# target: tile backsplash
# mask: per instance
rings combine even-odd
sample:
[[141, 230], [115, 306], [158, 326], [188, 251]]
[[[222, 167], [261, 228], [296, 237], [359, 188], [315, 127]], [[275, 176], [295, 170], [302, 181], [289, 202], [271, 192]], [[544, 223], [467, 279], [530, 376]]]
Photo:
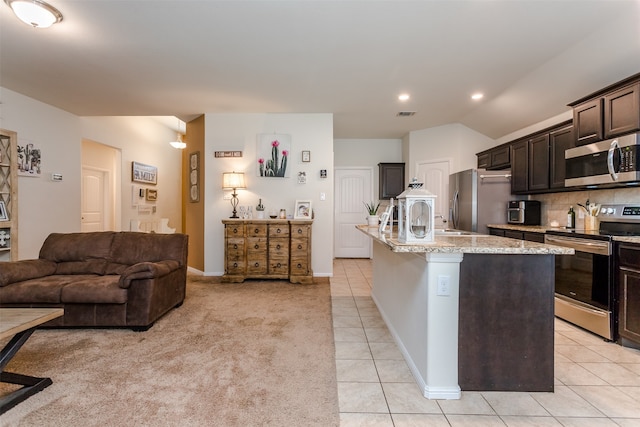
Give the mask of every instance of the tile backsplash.
[[627, 204], [631, 203], [640, 204], [640, 188], [636, 187], [630, 188], [591, 190], [535, 195], [529, 196], [533, 200], [537, 200], [541, 202], [541, 221], [542, 225], [549, 225], [551, 221], [557, 221], [561, 226], [565, 226], [567, 221], [567, 214], [569, 207], [573, 205], [576, 215], [576, 228], [580, 229], [584, 227], [584, 218], [580, 213], [585, 211], [576, 205], [580, 203], [584, 205], [587, 199], [593, 204]]

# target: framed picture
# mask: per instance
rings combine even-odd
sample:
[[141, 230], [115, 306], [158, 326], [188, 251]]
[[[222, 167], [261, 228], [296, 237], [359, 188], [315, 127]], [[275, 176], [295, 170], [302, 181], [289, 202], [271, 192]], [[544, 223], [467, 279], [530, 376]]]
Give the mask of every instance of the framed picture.
[[8, 215], [6, 208], [5, 202], [4, 201], [0, 201], [0, 221], [7, 221], [9, 220]]
[[304, 151], [302, 151], [302, 162], [310, 162], [310, 151], [306, 150]]
[[155, 189], [146, 189], [146, 200], [149, 201], [156, 201], [157, 199], [157, 194], [159, 192]]
[[157, 167], [143, 164], [134, 161], [132, 164], [132, 181], [155, 185], [157, 184]]
[[257, 176], [269, 178], [286, 178], [290, 177], [290, 167], [288, 168], [288, 160], [291, 154], [291, 135], [283, 134], [258, 134], [257, 139]]
[[193, 203], [199, 202], [200, 198], [199, 184], [200, 160], [200, 151], [196, 152], [190, 153], [189, 158], [189, 201]]
[[312, 204], [310, 200], [296, 200], [295, 205], [294, 215], [294, 219], [311, 219], [312, 215]]

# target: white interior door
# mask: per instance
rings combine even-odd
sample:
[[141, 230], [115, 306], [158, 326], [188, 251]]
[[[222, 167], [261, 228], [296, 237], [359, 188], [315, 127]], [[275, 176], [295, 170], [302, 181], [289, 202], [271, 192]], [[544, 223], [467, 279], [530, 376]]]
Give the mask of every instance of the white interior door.
[[81, 219], [81, 229], [83, 232], [104, 231], [106, 223], [108, 198], [108, 187], [109, 181], [108, 176], [108, 172], [86, 167], [82, 167], [82, 174], [81, 189], [82, 193], [81, 202], [82, 206]]
[[424, 188], [437, 196], [435, 200], [435, 228], [445, 228], [448, 226], [449, 200], [449, 188], [450, 160], [438, 160], [431, 161], [421, 162], [417, 164], [417, 177], [419, 181], [424, 183]]
[[363, 202], [373, 200], [373, 189], [372, 184], [373, 168], [337, 168], [334, 172], [334, 254], [335, 258], [371, 258], [372, 254], [371, 239], [355, 228], [356, 225], [365, 224], [367, 214]]

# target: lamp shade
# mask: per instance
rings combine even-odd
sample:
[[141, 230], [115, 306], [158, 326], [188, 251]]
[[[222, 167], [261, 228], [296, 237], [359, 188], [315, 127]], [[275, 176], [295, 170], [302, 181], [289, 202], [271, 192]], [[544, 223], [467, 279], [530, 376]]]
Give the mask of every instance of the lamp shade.
[[246, 188], [244, 177], [244, 173], [240, 172], [241, 173], [235, 172], [223, 172], [223, 182], [222, 189], [233, 189]]
[[177, 140], [175, 141], [170, 142], [170, 145], [175, 148], [178, 149], [182, 149], [186, 148], [186, 144], [183, 140], [182, 138], [182, 134], [178, 133], [177, 136]]
[[11, 7], [15, 14], [19, 19], [27, 24], [37, 28], [45, 28], [49, 27], [55, 23], [62, 21], [63, 17], [61, 13], [57, 9], [43, 1], [39, 0], [4, 0]]

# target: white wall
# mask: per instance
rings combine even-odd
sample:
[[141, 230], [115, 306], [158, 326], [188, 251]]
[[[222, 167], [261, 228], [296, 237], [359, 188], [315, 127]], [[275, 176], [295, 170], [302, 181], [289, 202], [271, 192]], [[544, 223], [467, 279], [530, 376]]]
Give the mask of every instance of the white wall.
[[455, 123], [411, 132], [403, 141], [403, 148], [405, 159], [410, 159], [407, 161], [408, 177], [414, 176], [418, 163], [428, 160], [451, 160], [451, 174], [459, 171], [477, 167], [476, 153], [492, 147], [496, 145], [496, 141], [461, 124]]
[[[169, 141], [175, 140], [176, 136], [175, 132], [151, 117], [112, 117], [81, 117], [83, 137], [121, 150], [121, 163], [122, 167], [120, 188], [121, 230], [129, 230], [131, 219], [146, 221], [162, 218], [169, 218], [169, 226], [181, 233], [182, 221], [182, 185], [181, 181], [182, 153], [169, 145]], [[139, 187], [157, 189], [158, 197], [156, 202], [144, 202], [156, 206], [156, 214], [139, 214], [136, 208], [132, 207], [132, 188], [134, 184]], [[133, 161], [158, 167], [157, 186], [131, 182], [131, 165]]]
[[402, 148], [402, 139], [336, 139], [334, 142], [334, 167], [360, 167], [364, 166], [372, 168], [374, 173], [373, 178], [373, 193], [377, 199], [379, 192], [379, 176], [378, 163], [403, 163]]
[[[205, 114], [205, 178], [207, 184], [204, 189], [205, 217], [205, 275], [222, 275], [224, 271], [224, 240], [222, 219], [228, 218], [232, 212], [230, 201], [222, 199], [225, 193], [221, 188], [223, 172], [235, 171], [245, 173], [247, 190], [238, 190], [240, 205], [256, 207], [259, 197], [267, 210], [284, 208], [292, 214], [296, 200], [311, 200], [315, 217], [312, 232], [312, 266], [315, 276], [331, 276], [333, 263], [333, 118], [332, 114]], [[257, 135], [265, 133], [287, 134], [291, 136], [292, 146], [288, 164], [291, 169], [291, 178], [262, 178], [257, 175]], [[243, 158], [214, 158], [214, 151], [229, 151], [243, 151]], [[301, 150], [311, 150], [311, 163], [301, 163]], [[307, 175], [307, 184], [297, 184], [297, 173], [304, 170]], [[324, 179], [320, 178], [320, 169], [327, 169], [328, 177]], [[320, 192], [326, 193], [326, 201], [320, 201]]]
[[[180, 181], [181, 153], [168, 145], [168, 141], [175, 139], [175, 132], [166, 126], [150, 118], [106, 118], [100, 117], [82, 118], [7, 89], [0, 87], [0, 127], [17, 132], [19, 141], [29, 141], [42, 151], [42, 176], [38, 178], [22, 177], [18, 178], [19, 259], [36, 258], [46, 236], [52, 232], [80, 232], [81, 181], [81, 141], [85, 138], [122, 149], [122, 198], [124, 211], [121, 216], [122, 227], [127, 229], [133, 213], [124, 207], [130, 205], [130, 190], [125, 194], [124, 189], [130, 188], [130, 163], [132, 159], [158, 166], [159, 170], [159, 203], [158, 216], [169, 217], [173, 227], [181, 227], [181, 194]], [[63, 174], [63, 182], [53, 182], [50, 178], [52, 172]]]

